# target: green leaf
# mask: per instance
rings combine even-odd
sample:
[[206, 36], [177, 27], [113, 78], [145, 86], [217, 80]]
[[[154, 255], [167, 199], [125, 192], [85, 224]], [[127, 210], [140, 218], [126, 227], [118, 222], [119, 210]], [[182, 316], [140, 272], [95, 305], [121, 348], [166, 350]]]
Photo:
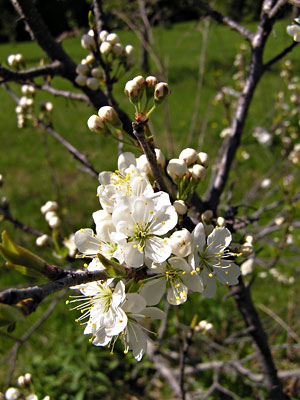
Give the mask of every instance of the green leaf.
[[112, 260], [109, 260], [101, 254], [99, 253], [97, 256], [99, 260], [103, 265], [105, 268], [105, 272], [114, 278], [120, 277], [124, 277], [126, 274], [126, 272], [125, 267], [118, 263]]

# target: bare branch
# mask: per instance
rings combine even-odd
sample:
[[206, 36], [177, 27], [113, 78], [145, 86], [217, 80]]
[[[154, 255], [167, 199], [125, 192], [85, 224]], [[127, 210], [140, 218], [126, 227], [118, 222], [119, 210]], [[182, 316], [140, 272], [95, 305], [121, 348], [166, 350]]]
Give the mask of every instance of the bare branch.
[[94, 14], [96, 21], [96, 25], [98, 33], [101, 31], [102, 27], [102, 17], [103, 13], [102, 8], [102, 2], [98, 0], [94, 0], [92, 1]]
[[290, 52], [298, 45], [299, 45], [299, 42], [295, 42], [295, 40], [291, 45], [287, 47], [283, 50], [279, 54], [263, 65], [263, 67], [264, 71], [269, 69], [271, 66], [281, 59]]
[[239, 33], [247, 40], [251, 43], [253, 39], [254, 35], [254, 33], [249, 30], [232, 19], [226, 16], [225, 16], [218, 11], [209, 6], [206, 2], [204, 2], [201, 0], [197, 0], [196, 4], [197, 3], [201, 9], [203, 9], [207, 14], [218, 22], [222, 24], [226, 25], [230, 27], [230, 29], [237, 31]]
[[43, 85], [40, 85], [33, 83], [34, 87], [40, 90], [43, 90], [48, 92], [54, 95], [55, 96], [59, 96], [72, 100], [76, 100], [84, 102], [91, 104], [89, 98], [85, 95], [81, 93], [77, 93], [69, 91], [56, 89], [51, 86], [47, 84]]
[[164, 181], [158, 165], [157, 163], [156, 156], [154, 152], [150, 147], [148, 142], [145, 136], [144, 129], [145, 123], [132, 122], [133, 130], [133, 132], [145, 154], [147, 158], [149, 165], [150, 165], [153, 176], [156, 181], [159, 188], [161, 190], [167, 193], [169, 193], [169, 191]]
[[15, 71], [8, 69], [0, 65], [0, 76], [1, 80], [0, 83], [11, 81], [22, 82], [35, 78], [35, 77], [51, 75], [51, 76], [58, 75], [62, 75], [63, 70], [63, 66], [60, 61], [55, 61], [52, 63], [47, 65], [30, 68], [25, 70]]
[[87, 159], [85, 155], [80, 152], [71, 144], [58, 133], [52, 127], [45, 124], [42, 121], [38, 120], [36, 122], [39, 127], [47, 131], [48, 132], [60, 142], [72, 155], [72, 156], [85, 166], [85, 171], [95, 178], [98, 179], [98, 175], [99, 173], [95, 170], [93, 166]]
[[107, 280], [109, 277], [105, 272], [101, 271], [83, 271], [77, 272], [65, 270], [57, 267], [60, 271], [66, 275], [64, 277], [43, 285], [26, 288], [17, 289], [15, 288], [8, 289], [0, 292], [0, 302], [5, 304], [14, 305], [25, 299], [32, 299], [32, 305], [30, 312], [34, 311], [41, 301], [46, 297], [52, 294], [65, 288], [82, 284], [98, 280]]

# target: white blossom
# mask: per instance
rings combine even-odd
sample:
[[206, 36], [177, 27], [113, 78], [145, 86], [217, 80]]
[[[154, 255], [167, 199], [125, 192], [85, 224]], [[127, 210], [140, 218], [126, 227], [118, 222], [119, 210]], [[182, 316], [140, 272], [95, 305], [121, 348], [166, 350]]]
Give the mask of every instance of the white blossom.
[[194, 270], [199, 273], [199, 275], [202, 280], [204, 289], [203, 294], [207, 297], [214, 297], [216, 290], [216, 279], [226, 286], [237, 284], [240, 273], [240, 268], [229, 259], [235, 255], [226, 249], [229, 245], [232, 239], [231, 234], [228, 229], [223, 227], [214, 229], [210, 235], [206, 238], [203, 223], [198, 223], [192, 233], [193, 237], [193, 254], [189, 257], [189, 261]]

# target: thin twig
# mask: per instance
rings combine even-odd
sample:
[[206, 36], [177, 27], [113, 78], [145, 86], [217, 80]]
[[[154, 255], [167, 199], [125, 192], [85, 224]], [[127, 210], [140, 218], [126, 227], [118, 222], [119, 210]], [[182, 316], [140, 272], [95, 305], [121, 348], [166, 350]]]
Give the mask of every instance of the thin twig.
[[294, 42], [279, 53], [279, 54], [263, 65], [263, 69], [264, 71], [268, 70], [271, 66], [280, 60], [286, 55], [290, 52], [298, 45], [299, 45], [299, 42], [293, 41]]
[[36, 77], [49, 75], [52, 76], [57, 75], [61, 75], [63, 71], [63, 67], [62, 63], [58, 61], [54, 61], [54, 62], [50, 64], [27, 69], [27, 70], [14, 71], [6, 68], [0, 65], [0, 79], [1, 77], [0, 83], [12, 81], [21, 82], [27, 81]]

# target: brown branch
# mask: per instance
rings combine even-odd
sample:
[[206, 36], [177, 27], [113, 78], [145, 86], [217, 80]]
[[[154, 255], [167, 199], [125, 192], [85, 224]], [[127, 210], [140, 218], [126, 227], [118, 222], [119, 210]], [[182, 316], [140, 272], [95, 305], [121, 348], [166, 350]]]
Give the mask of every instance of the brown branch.
[[[47, 309], [44, 313], [29, 329], [19, 340], [18, 338], [18, 343], [16, 343], [10, 351], [10, 360], [8, 374], [6, 380], [6, 385], [9, 386], [11, 381], [12, 376], [14, 371], [16, 361], [18, 352], [20, 348], [39, 327], [43, 324], [53, 311], [54, 310], [56, 305], [61, 298], [65, 295], [65, 291], [63, 291], [59, 296], [52, 301]], [[3, 361], [2, 359], [0, 363]]]
[[250, 291], [250, 288], [246, 288], [241, 277], [240, 278], [239, 284], [231, 287], [231, 291], [246, 325], [246, 327], [253, 327], [249, 333], [252, 338], [257, 351], [258, 360], [259, 360], [269, 397], [273, 399], [281, 400], [290, 398], [285, 394], [283, 393], [281, 383], [278, 377], [270, 349], [267, 341], [267, 337], [262, 325], [258, 314], [253, 304]]
[[298, 45], [299, 45], [299, 42], [292, 41], [294, 42], [279, 53], [279, 54], [263, 65], [263, 69], [264, 71], [268, 70], [271, 66], [281, 59], [290, 52]]
[[102, 17], [103, 13], [102, 6], [102, 1], [100, 0], [93, 0], [92, 2], [94, 15], [96, 20], [96, 27], [99, 34], [102, 29]]
[[59, 61], [55, 61], [48, 65], [40, 66], [24, 70], [16, 71], [11, 70], [4, 67], [0, 65], [0, 78], [2, 78], [1, 83], [10, 81], [23, 82], [35, 78], [35, 77], [51, 75], [51, 76], [58, 75], [62, 75], [63, 69], [63, 65]]
[[41, 121], [40, 120], [36, 120], [37, 126], [47, 131], [62, 144], [70, 153], [76, 159], [85, 166], [85, 171], [95, 178], [98, 179], [98, 175], [99, 173], [95, 170], [93, 166], [87, 159], [85, 155], [80, 152], [57, 132], [50, 126], [45, 124]]
[[[94, 107], [97, 109], [108, 104], [108, 100], [103, 91], [99, 89], [95, 91], [89, 89], [85, 86], [80, 88], [75, 82], [76, 75], [76, 65], [75, 63], [64, 50], [61, 44], [56, 41], [51, 34], [45, 22], [39, 13], [32, 0], [10, 0], [18, 13], [25, 19], [34, 35], [35, 38], [38, 44], [52, 61], [59, 60], [63, 66], [63, 71], [62, 76], [69, 80], [77, 87], [83, 91], [90, 100]], [[115, 107], [122, 122], [124, 130], [130, 135], [132, 136], [132, 128], [131, 121], [126, 113], [117, 106], [115, 101]]]
[[29, 311], [31, 312], [34, 311], [41, 301], [46, 297], [65, 288], [82, 284], [98, 280], [107, 280], [109, 277], [105, 272], [101, 271], [96, 271], [92, 272], [86, 271], [75, 272], [61, 269], [62, 268], [57, 267], [65, 276], [59, 279], [53, 281], [49, 283], [38, 286], [31, 287], [18, 289], [12, 288], [0, 292], [0, 302], [5, 304], [14, 305], [18, 303], [23, 300], [30, 299], [32, 300], [32, 306]]
[[273, 19], [269, 19], [267, 13], [263, 13], [256, 32], [254, 36], [251, 36], [252, 44], [252, 48], [250, 66], [249, 72], [242, 92], [238, 100], [236, 110], [232, 121], [231, 130], [231, 135], [228, 141], [221, 160], [215, 180], [209, 188], [205, 196], [206, 202], [206, 206], [214, 211], [216, 211], [218, 205], [222, 194], [228, 179], [229, 174], [235, 155], [240, 143], [243, 130], [255, 89], [264, 71], [263, 64], [263, 52], [266, 41], [271, 31], [275, 21]]
[[164, 181], [157, 162], [156, 156], [154, 152], [150, 147], [148, 142], [145, 136], [144, 129], [145, 123], [132, 122], [133, 132], [146, 156], [152, 172], [154, 178], [160, 190], [165, 191], [163, 192], [170, 193]]
[[226, 16], [225, 16], [216, 10], [211, 7], [206, 3], [201, 0], [197, 0], [196, 4], [207, 13], [207, 14], [218, 22], [222, 24], [226, 25], [230, 27], [230, 29], [237, 31], [239, 33], [247, 40], [251, 43], [253, 39], [254, 35], [254, 33], [249, 30], [232, 19]]
[[46, 91], [54, 95], [54, 96], [58, 96], [66, 98], [72, 100], [76, 100], [84, 102], [91, 104], [89, 98], [85, 95], [81, 93], [77, 93], [69, 91], [56, 89], [51, 86], [47, 84], [43, 85], [40, 85], [33, 83], [34, 87], [40, 90]]

